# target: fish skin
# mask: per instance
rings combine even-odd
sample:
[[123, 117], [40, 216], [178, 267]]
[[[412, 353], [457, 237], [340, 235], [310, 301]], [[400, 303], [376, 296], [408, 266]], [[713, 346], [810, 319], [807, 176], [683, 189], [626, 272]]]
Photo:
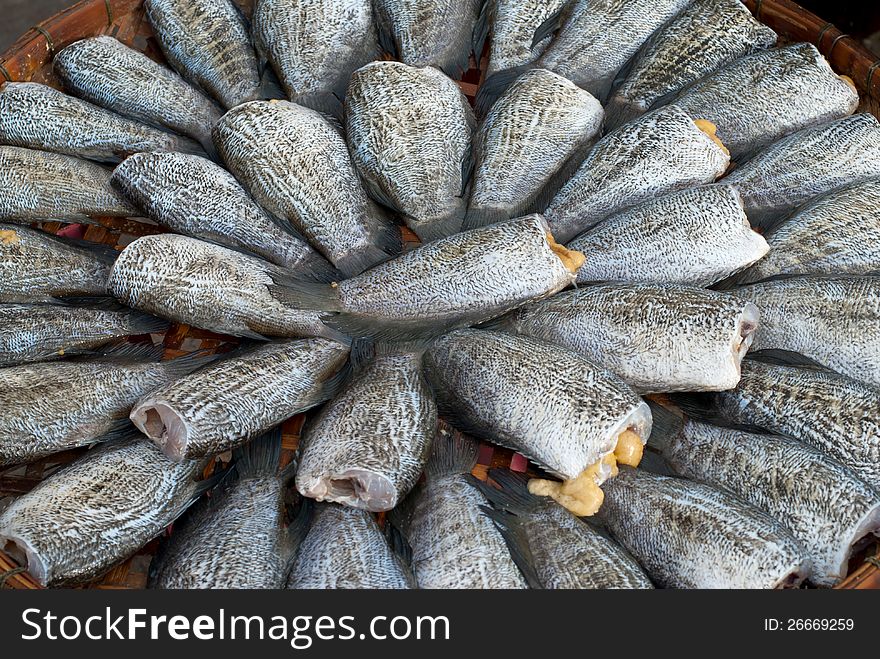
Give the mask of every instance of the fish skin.
[[167, 328], [167, 322], [138, 312], [105, 310], [100, 308], [70, 307], [40, 304], [1, 304], [0, 309], [0, 367], [56, 359], [67, 354], [72, 354], [100, 346], [116, 338], [140, 334], [164, 332]]
[[51, 152], [1, 145], [0, 150], [0, 202], [0, 221], [28, 224], [42, 220], [56, 220], [95, 223], [93, 217], [123, 217], [136, 215], [137, 211], [110, 183], [111, 171], [91, 161]]
[[331, 503], [316, 504], [310, 528], [301, 545], [287, 583], [287, 589], [408, 589], [416, 587], [414, 579], [400, 557], [393, 552], [378, 526], [372, 514], [366, 511]]
[[724, 173], [730, 162], [729, 154], [698, 127], [686, 113], [673, 104], [655, 110], [607, 135], [596, 143], [573, 176], [552, 199], [544, 213], [556, 239], [564, 243], [613, 214], [668, 193], [713, 181]]
[[606, 126], [612, 128], [632, 120], [686, 87], [738, 58], [774, 46], [778, 37], [772, 29], [756, 20], [740, 0], [695, 0], [692, 4], [652, 36], [634, 58], [622, 82], [616, 85], [607, 107], [608, 120]]
[[765, 434], [750, 433], [687, 420], [680, 432], [674, 434], [663, 449], [663, 455], [678, 473], [737, 495], [782, 522], [805, 548], [810, 562], [809, 580], [819, 586], [833, 586], [846, 576], [848, 561], [855, 543], [867, 535], [880, 533], [880, 495], [847, 469], [818, 450], [788, 438]]
[[162, 234], [138, 238], [124, 249], [109, 275], [109, 289], [123, 304], [164, 318], [229, 335], [259, 338], [263, 335], [288, 337], [330, 335], [330, 330], [320, 322], [320, 313], [300, 310], [283, 305], [270, 295], [268, 288], [276, 274], [285, 273], [282, 269], [256, 257], [203, 241], [174, 234]]
[[350, 277], [387, 258], [400, 248], [394, 243], [399, 237], [377, 206], [370, 201], [362, 187], [341, 132], [320, 113], [285, 101], [257, 102], [242, 105], [227, 113], [215, 127], [214, 138], [219, 151], [229, 169], [263, 208], [278, 217], [287, 220], [307, 238], [312, 245], [346, 276]]
[[129, 157], [113, 171], [112, 182], [152, 220], [182, 234], [215, 242], [228, 247], [246, 250], [276, 265], [307, 275], [312, 270], [329, 273], [333, 268], [302, 239], [294, 234], [260, 208], [229, 172], [213, 162], [195, 155], [175, 153], [141, 153]]
[[479, 20], [483, 0], [376, 0], [374, 6], [382, 43], [386, 50], [395, 54], [397, 59], [411, 66], [435, 66], [454, 79], [459, 78], [466, 69], [473, 46], [475, 29]]
[[814, 199], [768, 230], [764, 235], [770, 247], [770, 253], [737, 277], [735, 283], [746, 284], [781, 275], [825, 275], [846, 274], [857, 275], [880, 271], [880, 179], [874, 179], [837, 190]]
[[740, 362], [752, 343], [759, 319], [758, 307], [738, 296], [681, 285], [614, 282], [591, 285], [560, 293], [550, 298], [524, 306], [496, 322], [492, 327], [550, 342], [573, 351], [615, 373], [638, 392], [655, 392], [721, 390], [735, 387], [740, 378]]
[[320, 106], [344, 97], [349, 79], [353, 71], [377, 58], [379, 54], [378, 35], [370, 0], [257, 0], [253, 18], [253, 32], [258, 52], [270, 61], [291, 101], [321, 109]]
[[484, 120], [474, 140], [475, 166], [469, 208], [470, 213], [476, 212], [500, 219], [519, 216], [531, 210], [542, 211], [547, 202], [541, 200], [553, 194], [562, 183], [560, 179], [570, 168], [579, 166], [587, 149], [601, 130], [604, 114], [601, 104], [590, 94], [554, 73], [541, 69], [532, 69], [520, 76], [494, 104]]
[[211, 455], [234, 448], [298, 413], [303, 412], [333, 397], [346, 373], [345, 368], [349, 347], [328, 339], [312, 338], [269, 342], [223, 359], [201, 370], [140, 395], [130, 414], [131, 421], [170, 458], [176, 461]]
[[[450, 411], [460, 426], [489, 441], [514, 449], [554, 474], [567, 479], [575, 479], [587, 468], [615, 450], [619, 435], [630, 428], [645, 442], [650, 433], [651, 417], [647, 404], [618, 377], [571, 351], [533, 338], [486, 330], [464, 329], [447, 334], [435, 342], [425, 355], [425, 369], [437, 397], [441, 414]], [[610, 476], [610, 468], [599, 475], [603, 478]], [[553, 400], [552, 410], [546, 406]]]
[[302, 436], [296, 482], [298, 491], [304, 496], [321, 501], [327, 500], [374, 512], [391, 510], [414, 487], [428, 458], [437, 423], [437, 411], [431, 390], [422, 373], [422, 357], [420, 353], [392, 347], [382, 351], [351, 379], [342, 391], [308, 422]]
[[606, 220], [568, 243], [569, 248], [590, 255], [577, 277], [579, 283], [620, 280], [633, 282], [672, 283], [704, 287], [719, 281], [751, 265], [767, 254], [769, 249], [764, 238], [750, 227], [741, 199], [735, 188], [720, 186], [703, 186], [670, 194], [627, 210]]
[[77, 41], [61, 50], [53, 59], [53, 70], [69, 92], [89, 102], [134, 120], [189, 136], [198, 141], [208, 153], [214, 150], [210, 131], [222, 114], [221, 108], [171, 70], [111, 37], [103, 35]]
[[750, 221], [757, 226], [764, 226], [775, 217], [788, 212], [817, 196], [848, 185], [880, 176], [880, 121], [869, 113], [860, 113], [846, 118], [803, 130], [782, 139], [735, 168], [721, 183], [736, 187], [743, 199]]
[[295, 549], [288, 530], [284, 528], [284, 494], [289, 471], [278, 471], [281, 439], [280, 430], [256, 439], [235, 453], [234, 474], [225, 474], [221, 486], [190, 509], [190, 514], [175, 523], [173, 534], [155, 557], [151, 570], [150, 588], [171, 589], [215, 589], [219, 588], [276, 589], [284, 586]]
[[397, 62], [375, 62], [359, 69], [352, 75], [345, 102], [346, 128], [352, 161], [375, 199], [401, 213], [408, 226], [425, 242], [459, 232], [467, 206], [464, 164], [470, 157], [472, 137], [477, 124], [470, 106], [457, 84], [433, 67], [416, 68]]
[[146, 16], [169, 63], [182, 77], [212, 96], [227, 109], [260, 97], [260, 84], [259, 65], [253, 47], [246, 20], [233, 0], [145, 0]]
[[136, 437], [124, 441], [111, 443], [90, 451], [73, 463], [46, 478], [28, 493], [18, 498], [0, 516], [0, 542], [15, 542], [28, 557], [29, 572], [44, 586], [83, 583], [98, 577], [119, 562], [127, 558], [159, 534], [195, 500], [201, 488], [196, 481], [205, 463], [193, 461], [171, 463], [147, 439]]
[[692, 0], [574, 0], [564, 11], [560, 28], [537, 62], [537, 66], [560, 74], [591, 93], [604, 103], [617, 73], [655, 31], [689, 5]]
[[536, 60], [544, 51], [552, 39], [546, 38], [533, 46], [533, 38], [538, 28], [565, 5], [568, 0], [487, 0], [490, 6], [491, 37], [488, 68], [486, 74], [487, 78], [498, 72], [528, 65]]
[[204, 150], [197, 142], [132, 120], [39, 83], [27, 82], [8, 82], [0, 86], [0, 143], [9, 145], [55, 152], [100, 161], [115, 163], [134, 153], [142, 151], [176, 151], [204, 155]]
[[741, 159], [801, 129], [846, 117], [855, 111], [859, 102], [858, 94], [853, 85], [838, 76], [813, 44], [801, 43], [785, 47], [765, 50], [743, 57], [696, 82], [678, 95], [673, 102], [687, 112], [713, 122], [718, 128], [718, 134], [735, 159]]
[[833, 372], [763, 363], [747, 359], [743, 364], [741, 381], [735, 390], [710, 395], [713, 407], [723, 419], [731, 423], [757, 427], [800, 440], [820, 450], [843, 464], [876, 490], [880, 485], [880, 389]]
[[108, 293], [107, 282], [116, 252], [111, 248], [95, 243], [93, 248], [87, 248], [61, 239], [55, 236], [20, 225], [0, 224], [0, 303], [29, 303], [45, 301], [52, 301], [54, 297], [73, 296], [104, 296]]
[[190, 361], [157, 362], [162, 347], [127, 345], [107, 351], [106, 356], [87, 360], [83, 359], [12, 366], [0, 369], [0, 403], [4, 411], [0, 421], [0, 465], [24, 463], [71, 448], [88, 445], [127, 425], [125, 420], [131, 408], [140, 397], [180, 375], [179, 365]]
[[754, 350], [777, 349], [800, 353], [835, 371], [880, 388], [880, 276], [808, 276], [781, 279], [751, 285], [736, 289], [736, 295], [754, 302], [761, 310], [762, 320], [753, 345]]
[[809, 562], [802, 547], [782, 524], [763, 512], [738, 498], [707, 485], [680, 478], [658, 475], [644, 470], [622, 467], [618, 476], [607, 483], [605, 501], [600, 514], [616, 540], [629, 550], [657, 585], [668, 588], [718, 588], [763, 589], [796, 585], [808, 574]]

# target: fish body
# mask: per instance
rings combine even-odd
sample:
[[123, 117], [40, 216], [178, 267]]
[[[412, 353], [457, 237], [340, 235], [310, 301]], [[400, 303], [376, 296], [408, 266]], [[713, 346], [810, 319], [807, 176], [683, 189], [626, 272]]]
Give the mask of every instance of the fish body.
[[761, 325], [756, 334], [753, 348], [757, 350], [776, 349], [799, 353], [835, 371], [880, 388], [880, 276], [807, 276], [781, 279], [746, 286], [736, 290], [736, 295], [751, 301], [761, 309]]
[[310, 527], [301, 545], [287, 583], [288, 589], [404, 589], [415, 588], [414, 578], [402, 560], [390, 547], [373, 516], [367, 511], [331, 503], [323, 503], [315, 506]]
[[29, 82], [7, 82], [0, 89], [0, 143], [15, 146], [54, 152], [101, 161], [118, 162], [133, 153], [144, 151], [176, 151], [205, 155], [202, 147], [194, 141], [132, 120], [81, 99], [70, 96], [44, 84]]
[[821, 196], [803, 206], [764, 233], [770, 249], [770, 253], [736, 278], [737, 283], [749, 283], [781, 275], [856, 275], [880, 271], [880, 178], [848, 186]]
[[479, 215], [487, 222], [520, 216], [532, 210], [541, 211], [573, 167], [577, 167], [600, 130], [604, 115], [601, 105], [593, 96], [557, 74], [541, 69], [532, 69], [520, 76], [495, 103], [484, 120], [475, 139], [475, 167], [469, 207], [470, 216]]
[[0, 367], [5, 366], [56, 359], [65, 355], [90, 350], [117, 338], [134, 335], [165, 332], [168, 325], [166, 321], [135, 312], [41, 304], [2, 304], [0, 308]]
[[721, 183], [736, 187], [743, 199], [750, 221], [758, 226], [762, 226], [780, 215], [788, 213], [812, 198], [851, 184], [880, 176], [880, 125], [877, 118], [868, 113], [861, 113], [815, 127], [806, 128], [771, 145], [734, 169]]
[[110, 183], [111, 172], [102, 166], [87, 160], [50, 152], [11, 146], [0, 146], [0, 221], [30, 223], [42, 220], [56, 220], [94, 223], [93, 217], [119, 217], [137, 215], [137, 210]]
[[597, 224], [610, 215], [667, 193], [711, 182], [724, 173], [730, 162], [729, 154], [707, 127], [699, 125], [677, 106], [670, 105], [651, 112], [605, 136], [595, 144], [572, 177], [552, 199], [544, 213], [551, 230], [556, 238], [564, 243]]
[[690, 114], [709, 120], [717, 126], [719, 136], [729, 149], [734, 159], [740, 159], [765, 147], [798, 130], [851, 115], [858, 107], [859, 97], [853, 83], [838, 76], [813, 44], [800, 43], [785, 47], [761, 51], [741, 58], [698, 81], [680, 93], [674, 103]]
[[0, 224], [0, 303], [27, 303], [50, 301], [55, 297], [72, 296], [102, 296], [108, 293], [107, 282], [116, 254], [115, 250], [100, 244], [73, 243], [40, 231], [17, 225]]
[[277, 217], [287, 220], [305, 236], [313, 246], [346, 276], [352, 276], [387, 258], [399, 248], [399, 236], [363, 189], [341, 132], [321, 113], [284, 101], [246, 103], [227, 113], [215, 127], [215, 143], [227, 166], [264, 208]]
[[188, 376], [141, 394], [130, 415], [132, 422], [174, 461], [212, 455], [239, 446], [294, 415], [316, 406], [335, 395], [346, 373], [343, 368], [348, 356], [348, 347], [331, 340], [316, 338], [272, 342], [232, 355]]
[[550, 342], [571, 350], [615, 373], [639, 392], [650, 392], [722, 390], [735, 387], [740, 378], [740, 362], [752, 343], [759, 321], [759, 308], [741, 297], [675, 284], [614, 283], [590, 285], [561, 293], [542, 301], [528, 304], [496, 322], [493, 327]]
[[229, 172], [211, 161], [194, 155], [175, 153], [141, 153], [129, 157], [114, 170], [112, 181], [151, 219], [179, 233], [216, 242], [229, 247], [243, 249], [279, 266], [305, 274], [313, 271], [330, 273], [330, 267], [305, 241], [288, 230], [259, 207]]
[[488, 68], [486, 74], [487, 78], [498, 72], [525, 66], [536, 60], [544, 51], [550, 42], [548, 37], [533, 45], [535, 33], [544, 22], [549, 19], [566, 4], [566, 0], [487, 0], [490, 6], [491, 37]]
[[682, 284], [702, 287], [711, 285], [755, 263], [770, 250], [763, 237], [751, 228], [738, 193], [729, 186], [704, 186], [674, 193], [625, 211], [608, 219], [571, 241], [569, 247], [590, 256], [578, 273], [578, 282], [603, 281], [621, 281]]
[[328, 329], [320, 322], [319, 313], [291, 308], [280, 303], [268, 292], [274, 276], [284, 273], [282, 269], [255, 257], [210, 243], [174, 234], [161, 234], [139, 238], [124, 249], [109, 275], [109, 290], [125, 305], [165, 318], [229, 335], [259, 338], [263, 336], [307, 336], [328, 334]]
[[669, 588], [719, 588], [764, 589], [799, 585], [809, 571], [809, 562], [803, 548], [783, 525], [763, 512], [736, 497], [704, 484], [683, 479], [659, 475], [640, 469], [625, 469], [606, 485], [606, 499], [602, 511], [602, 518], [615, 538], [632, 553], [657, 585]]
[[166, 459], [159, 450], [143, 437], [136, 437], [93, 449], [77, 460], [44, 480], [28, 493], [16, 499], [0, 516], [0, 542], [27, 567], [30, 574], [43, 586], [83, 583], [99, 577], [117, 563], [127, 558], [157, 536], [195, 500], [208, 484], [196, 482], [205, 464], [193, 461], [174, 463]]
[[302, 437], [296, 487], [303, 496], [323, 501], [327, 500], [375, 512], [390, 510], [414, 487], [427, 461], [437, 422], [437, 411], [430, 388], [422, 373], [421, 354], [392, 347], [381, 350], [316, 417], [308, 422]]
[[227, 109], [248, 101], [255, 100], [260, 97], [260, 81], [258, 61], [252, 45], [246, 20], [233, 0], [145, 0], [146, 14], [166, 58], [171, 65], [182, 77], [211, 95]]
[[384, 49], [406, 64], [413, 66], [435, 66], [451, 77], [458, 78], [467, 67], [469, 57], [473, 48], [474, 35], [480, 16], [483, 0], [376, 0], [375, 6], [381, 41]]
[[413, 67], [397, 62], [375, 62], [357, 70], [352, 77], [346, 100], [346, 127], [353, 162], [374, 198], [400, 212], [408, 226], [425, 242], [460, 231], [467, 203], [464, 192], [467, 183], [465, 161], [470, 158], [471, 142], [475, 121], [470, 105], [457, 84], [434, 67]]
[[689, 85], [741, 57], [773, 46], [778, 38], [774, 31], [753, 17], [750, 11], [738, 0], [695, 0], [692, 4], [652, 36], [634, 58], [623, 80], [615, 86], [608, 108], [609, 126], [618, 126], [639, 116]]
[[53, 59], [53, 69], [69, 92], [94, 104], [135, 120], [189, 136], [198, 141], [208, 153], [212, 152], [211, 129], [223, 113], [216, 104], [187, 83], [174, 72], [112, 37], [104, 35], [77, 41], [61, 50]]

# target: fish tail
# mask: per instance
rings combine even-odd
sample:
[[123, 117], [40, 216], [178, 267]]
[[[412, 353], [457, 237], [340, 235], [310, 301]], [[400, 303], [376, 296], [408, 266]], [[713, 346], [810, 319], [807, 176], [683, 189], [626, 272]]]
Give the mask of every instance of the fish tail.
[[648, 440], [648, 446], [657, 450], [664, 454], [667, 450], [672, 439], [681, 432], [684, 422], [683, 416], [666, 407], [650, 400], [646, 400], [651, 411], [652, 419], [652, 427], [651, 434]]
[[164, 346], [161, 344], [155, 345], [151, 343], [132, 343], [124, 342], [97, 350], [96, 353], [100, 359], [142, 362], [156, 362], [160, 361], [164, 353]]
[[527, 512], [542, 504], [542, 500], [529, 492], [527, 486], [528, 478], [522, 474], [518, 474], [507, 469], [491, 469], [488, 474], [490, 479], [499, 485], [500, 489], [495, 487], [472, 476], [468, 477], [472, 484], [476, 486], [495, 508], [514, 514], [519, 514]]
[[529, 545], [527, 533], [517, 516], [507, 511], [488, 506], [480, 506], [483, 513], [490, 518], [501, 534], [504, 540], [513, 561], [524, 577], [530, 588], [535, 589], [543, 589], [543, 585], [534, 566], [534, 559]]
[[476, 441], [456, 430], [443, 420], [439, 420], [426, 470], [428, 476], [434, 478], [450, 475], [469, 473], [477, 463], [479, 446]]
[[126, 329], [131, 335], [154, 334], [164, 333], [168, 330], [170, 323], [165, 319], [140, 312], [132, 311], [126, 314]]
[[249, 442], [233, 450], [233, 458], [238, 475], [240, 479], [257, 478], [268, 478], [273, 477], [277, 474], [281, 456], [281, 427], [277, 426]]
[[269, 275], [274, 282], [267, 287], [270, 293], [277, 301], [286, 306], [299, 310], [312, 310], [330, 312], [337, 312], [341, 310], [341, 302], [339, 297], [338, 288], [331, 284], [304, 281], [291, 274], [280, 269], [270, 271]]
[[172, 380], [176, 380], [209, 364], [219, 359], [224, 355], [213, 354], [206, 350], [201, 350], [192, 352], [170, 360], [163, 362], [163, 366], [168, 377]]
[[300, 497], [298, 509], [292, 517], [287, 527], [282, 530], [281, 545], [282, 562], [286, 567], [288, 574], [293, 566], [301, 544], [307, 535], [310, 527], [316, 503], [311, 499]]
[[515, 80], [523, 73], [530, 68], [530, 65], [523, 65], [496, 72], [489, 77], [481, 86], [478, 92], [475, 102], [475, 110], [478, 117], [484, 118], [499, 97], [503, 95]]

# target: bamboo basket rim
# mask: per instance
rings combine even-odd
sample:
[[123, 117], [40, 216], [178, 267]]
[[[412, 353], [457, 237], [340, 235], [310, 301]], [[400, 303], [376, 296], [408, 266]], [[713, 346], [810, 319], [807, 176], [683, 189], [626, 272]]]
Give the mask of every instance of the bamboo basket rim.
[[[76, 40], [101, 34], [109, 34], [159, 59], [163, 59], [155, 44], [151, 44], [151, 34], [144, 18], [143, 0], [82, 0], [29, 29], [0, 55], [0, 84], [6, 81], [27, 81], [42, 73], [57, 52]], [[880, 118], [880, 59], [854, 38], [790, 0], [740, 0], [758, 19], [776, 31], [783, 40], [811, 42], [828, 60], [836, 72], [850, 77], [862, 95], [862, 109]], [[880, 588], [880, 545], [877, 545], [836, 589]], [[520, 472], [527, 468], [522, 459], [508, 451], [483, 445], [475, 473], [483, 479], [491, 466], [505, 466]], [[41, 587], [9, 557], [0, 550], [0, 588], [34, 589]], [[104, 228], [88, 228], [97, 232], [94, 240], [107, 243], [112, 237], [115, 244], [126, 235], [162, 230], [127, 220], [116, 219], [107, 222]], [[174, 351], [192, 337], [209, 342], [214, 347], [230, 338], [181, 326], [173, 326], [169, 333], [176, 335], [169, 349]], [[484, 56], [480, 70], [473, 65], [458, 84], [472, 101], [485, 76], [486, 60]], [[304, 416], [298, 415], [284, 424], [282, 448], [291, 451], [295, 449]], [[138, 588], [121, 580], [95, 582], [87, 587], [108, 588]], [[255, 0], [235, 0], [249, 14]], [[111, 570], [126, 569], [133, 559]], [[108, 229], [123, 236], [108, 235]]]

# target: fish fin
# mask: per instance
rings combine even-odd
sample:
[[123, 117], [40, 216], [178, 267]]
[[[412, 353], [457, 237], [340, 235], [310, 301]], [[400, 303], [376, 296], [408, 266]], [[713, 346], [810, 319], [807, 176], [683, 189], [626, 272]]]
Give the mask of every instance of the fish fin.
[[161, 344], [155, 345], [151, 343], [137, 343], [123, 342], [94, 350], [93, 353], [99, 360], [118, 360], [142, 362], [159, 362], [164, 354], [164, 346]]
[[506, 511], [497, 509], [487, 506], [479, 506], [484, 514], [491, 519], [503, 537], [511, 557], [531, 589], [543, 589], [543, 585], [534, 567], [534, 560], [525, 530], [516, 515]]
[[536, 29], [533, 35], [531, 49], [533, 50], [543, 41], [549, 37], [554, 36], [561, 28], [568, 16], [569, 11], [574, 4], [574, 0], [570, 0], [552, 14], [540, 25]]
[[346, 362], [338, 371], [321, 382], [318, 397], [321, 402], [333, 398], [340, 392], [352, 375], [352, 368], [349, 362]]
[[510, 217], [520, 217], [534, 213], [543, 213], [557, 194], [565, 184], [569, 182], [585, 160], [596, 141], [592, 140], [574, 151], [562, 165], [548, 180], [537, 193], [530, 203], [515, 210]]
[[321, 115], [323, 119], [329, 123], [341, 136], [345, 137], [346, 132], [342, 122], [344, 103], [342, 99], [334, 92], [324, 92], [300, 95], [293, 101], [297, 104], [315, 111]]
[[375, 342], [368, 338], [359, 338], [352, 341], [349, 360], [354, 373], [360, 373], [367, 365], [373, 361], [376, 355], [376, 346]]
[[390, 343], [405, 342], [415, 344], [420, 343], [425, 350], [441, 335], [449, 331], [449, 327], [442, 326], [431, 329], [427, 329], [422, 325], [409, 326], [403, 323], [371, 318], [366, 318], [347, 313], [339, 313], [322, 317], [322, 322], [332, 329], [355, 339], [367, 338], [377, 342]]
[[744, 359], [773, 365], [797, 367], [798, 368], [822, 372], [835, 373], [835, 371], [804, 355], [793, 351], [778, 349], [766, 349], [748, 353]]
[[250, 339], [255, 341], [266, 342], [270, 341], [271, 339], [259, 333], [248, 328], [246, 329], [239, 329], [234, 335]]
[[165, 319], [148, 314], [136, 311], [130, 311], [127, 315], [127, 328], [131, 335], [158, 334], [165, 333], [171, 324]]
[[681, 432], [685, 421], [683, 417], [670, 409], [651, 400], [646, 400], [651, 412], [653, 421], [651, 434], [648, 440], [648, 445], [660, 451], [664, 451], [668, 445], [670, 440]]
[[132, 423], [129, 418], [125, 417], [113, 421], [107, 431], [94, 440], [94, 444], [100, 444], [108, 442], [115, 442], [138, 438], [143, 440], [143, 436], [137, 428]]
[[488, 474], [490, 479], [499, 485], [500, 489], [492, 486], [488, 482], [484, 482], [472, 476], [467, 477], [469, 481], [479, 489], [495, 508], [514, 514], [520, 514], [536, 508], [542, 502], [529, 492], [527, 486], [528, 480], [526, 476], [515, 473], [507, 469], [491, 469]]
[[[392, 259], [402, 251], [403, 242], [399, 227], [386, 220], [377, 218], [372, 235], [373, 243], [355, 253], [341, 259], [335, 265], [346, 278], [353, 277], [381, 263]], [[377, 210], [382, 208], [373, 202]]]
[[199, 350], [162, 362], [164, 368], [169, 377], [173, 379], [178, 379], [220, 359], [227, 356], [224, 354], [211, 353], [206, 350]]
[[473, 32], [472, 48], [474, 55], [477, 68], [479, 68], [480, 63], [486, 42], [488, 39], [490, 26], [494, 21], [494, 12], [495, 0], [481, 0], [481, 4], [480, 11]]
[[432, 446], [431, 453], [426, 466], [426, 475], [435, 478], [448, 475], [469, 473], [477, 463], [479, 446], [476, 441], [456, 430], [443, 420], [439, 420]]
[[393, 29], [390, 21], [384, 11], [377, 7], [374, 11], [378, 33], [378, 40], [380, 48], [394, 59], [400, 61], [399, 51], [393, 33]]
[[379, 205], [395, 213], [401, 213], [400, 208], [376, 182], [372, 180], [366, 180], [362, 179], [365, 188], [371, 198]]
[[278, 302], [298, 310], [313, 310], [331, 312], [337, 312], [342, 308], [337, 287], [330, 284], [303, 281], [292, 275], [280, 269], [271, 269], [268, 274], [274, 282], [268, 286], [269, 292]]
[[213, 489], [221, 484], [235, 472], [231, 464], [230, 467], [214, 473], [206, 478], [196, 481], [196, 489], [190, 503], [194, 502], [206, 492]]
[[413, 553], [412, 547], [403, 534], [393, 523], [386, 522], [384, 530], [385, 538], [393, 552], [400, 558], [407, 569], [411, 569]]
[[307, 535], [310, 527], [315, 507], [315, 501], [305, 498], [300, 498], [298, 509], [286, 527], [282, 531], [282, 552], [284, 556], [283, 562], [286, 564], [288, 572], [292, 567], [297, 555], [300, 545]]
[[659, 475], [668, 476], [678, 476], [677, 472], [670, 465], [660, 452], [651, 448], [644, 451], [643, 456], [638, 466], [639, 468]]
[[520, 66], [511, 68], [496, 72], [483, 82], [479, 90], [475, 102], [475, 107], [476, 115], [481, 118], [485, 118], [491, 108], [499, 97], [503, 95], [515, 80], [523, 73], [530, 68], [530, 65], [522, 65]]
[[122, 312], [131, 311], [130, 308], [122, 304], [115, 298], [108, 296], [67, 296], [63, 298], [58, 298], [58, 303], [66, 306], [87, 308], [94, 310], [117, 312]]
[[253, 440], [233, 450], [233, 459], [238, 476], [242, 479], [253, 478], [268, 478], [277, 476], [281, 452], [281, 427], [277, 426]]
[[511, 219], [511, 214], [507, 211], [502, 209], [492, 208], [488, 209], [470, 208], [467, 212], [463, 224], [463, 230], [466, 231], [487, 226]]
[[267, 64], [260, 75], [259, 96], [264, 100], [287, 100], [288, 98], [277, 75], [272, 67]]
[[625, 124], [638, 118], [648, 111], [636, 102], [616, 93], [610, 96], [605, 108], [605, 119], [604, 123], [606, 132], [610, 132]]
[[407, 222], [408, 226], [418, 237], [422, 244], [424, 244], [445, 238], [455, 234], [461, 231], [463, 223], [463, 218], [461, 214], [456, 213], [447, 217], [431, 221], [430, 223], [419, 224]]
[[114, 248], [104, 244], [91, 241], [65, 237], [61, 238], [56, 236], [57, 239], [68, 245], [77, 247], [87, 251], [96, 258], [108, 264], [114, 264], [120, 253]]
[[703, 392], [692, 392], [690, 393], [673, 393], [668, 396], [676, 406], [690, 419], [709, 424], [753, 433], [768, 434], [767, 430], [755, 425], [737, 423], [729, 421], [712, 403], [713, 394]]

